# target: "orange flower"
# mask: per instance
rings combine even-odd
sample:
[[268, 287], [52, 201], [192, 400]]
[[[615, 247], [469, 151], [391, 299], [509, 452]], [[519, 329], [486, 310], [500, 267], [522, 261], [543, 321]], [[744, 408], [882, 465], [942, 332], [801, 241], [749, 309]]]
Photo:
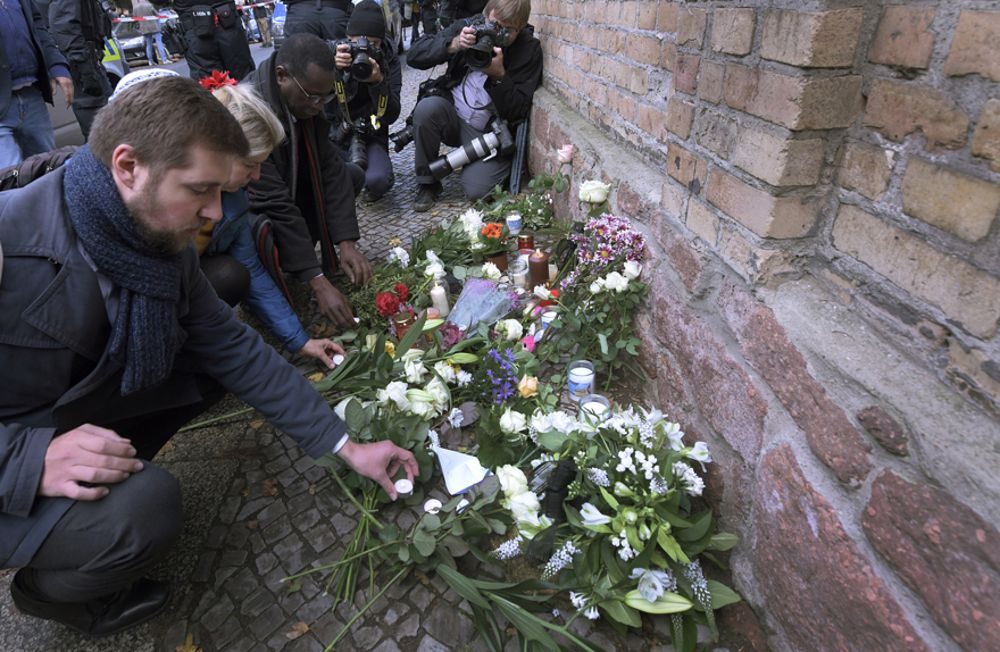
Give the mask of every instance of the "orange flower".
[[484, 225], [481, 230], [481, 235], [486, 238], [491, 239], [500, 239], [503, 234], [503, 224], [492, 222]]

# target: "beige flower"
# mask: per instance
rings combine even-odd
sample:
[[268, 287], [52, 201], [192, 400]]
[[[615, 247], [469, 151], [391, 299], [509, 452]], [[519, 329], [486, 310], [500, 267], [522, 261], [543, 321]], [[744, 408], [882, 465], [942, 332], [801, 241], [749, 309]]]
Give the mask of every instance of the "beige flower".
[[525, 376], [519, 381], [518, 388], [519, 393], [522, 398], [530, 398], [536, 396], [538, 393], [538, 378], [534, 376]]

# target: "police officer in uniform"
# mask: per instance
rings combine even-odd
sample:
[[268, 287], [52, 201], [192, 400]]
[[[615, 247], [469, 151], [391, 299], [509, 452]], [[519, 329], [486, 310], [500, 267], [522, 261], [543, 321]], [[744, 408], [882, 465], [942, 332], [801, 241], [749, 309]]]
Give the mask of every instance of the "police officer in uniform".
[[285, 25], [285, 33], [289, 36], [297, 33], [306, 32], [317, 36], [325, 40], [339, 40], [346, 37], [346, 27], [353, 5], [352, 0], [285, 0], [287, 11]]
[[215, 71], [228, 71], [232, 79], [241, 80], [255, 69], [242, 21], [234, 1], [214, 2], [203, 0], [175, 0], [173, 4], [182, 24], [187, 48], [185, 55], [192, 79], [199, 80]]
[[113, 90], [101, 62], [103, 58], [104, 39], [112, 35], [112, 19], [113, 9], [106, 0], [35, 0], [43, 16], [48, 19], [50, 33], [57, 46], [67, 58], [74, 87], [74, 98], [72, 107], [85, 139], [89, 136], [90, 129], [97, 111], [106, 104]]

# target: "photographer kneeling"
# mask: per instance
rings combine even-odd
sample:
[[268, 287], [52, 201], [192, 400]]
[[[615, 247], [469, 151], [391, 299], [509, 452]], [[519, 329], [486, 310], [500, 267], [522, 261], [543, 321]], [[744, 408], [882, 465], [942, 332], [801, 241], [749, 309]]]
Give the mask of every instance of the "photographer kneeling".
[[327, 105], [327, 114], [331, 124], [330, 138], [340, 150], [344, 160], [365, 170], [365, 188], [371, 199], [378, 199], [392, 187], [394, 180], [392, 165], [388, 152], [388, 127], [399, 117], [402, 80], [400, 63], [390, 44], [385, 41], [385, 21], [382, 10], [374, 0], [364, 0], [353, 9], [347, 28], [348, 39], [336, 44], [336, 66], [338, 70], [337, 99]]
[[[407, 55], [408, 64], [417, 69], [427, 69], [448, 61], [446, 74], [434, 82], [435, 90], [417, 103], [412, 117], [415, 146], [415, 171], [419, 187], [413, 207], [416, 211], [430, 210], [441, 191], [441, 185], [432, 173], [430, 163], [436, 158], [442, 142], [453, 147], [469, 143], [495, 131], [491, 123], [498, 119], [512, 125], [528, 117], [533, 94], [542, 79], [542, 50], [528, 22], [531, 9], [530, 0], [490, 0], [479, 17], [454, 23], [437, 34], [424, 36], [412, 45]], [[467, 199], [477, 200], [505, 181], [510, 172], [512, 156], [499, 155], [485, 160], [475, 160], [462, 167], [461, 179]]]

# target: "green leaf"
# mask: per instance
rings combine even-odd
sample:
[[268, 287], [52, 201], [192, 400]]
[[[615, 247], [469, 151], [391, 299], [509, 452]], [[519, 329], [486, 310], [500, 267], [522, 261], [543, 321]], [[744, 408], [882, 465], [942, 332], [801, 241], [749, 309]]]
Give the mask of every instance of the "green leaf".
[[468, 271], [466, 267], [462, 266], [454, 266], [451, 272], [455, 279], [459, 281], [464, 281], [467, 277]]
[[559, 650], [558, 646], [545, 630], [538, 620], [520, 606], [502, 597], [490, 594], [488, 597], [494, 602], [503, 614], [525, 638], [539, 642], [546, 650]]
[[441, 525], [441, 521], [438, 515], [429, 513], [427, 513], [422, 517], [421, 525], [425, 530], [432, 531], [437, 530]]
[[714, 534], [709, 541], [707, 548], [711, 550], [722, 551], [730, 550], [739, 543], [739, 538], [736, 534], [722, 532]]
[[655, 614], [670, 614], [683, 612], [689, 610], [694, 606], [692, 602], [686, 598], [676, 593], [666, 592], [661, 595], [655, 602], [651, 602], [642, 597], [638, 590], [632, 590], [625, 595], [625, 604], [635, 609], [646, 613]]
[[460, 572], [444, 564], [439, 564], [436, 568], [436, 572], [462, 597], [473, 605], [486, 609], [490, 609], [490, 604], [471, 581]]
[[426, 333], [435, 330], [443, 324], [445, 320], [441, 319], [430, 319], [432, 320], [427, 320], [423, 326], [422, 331]]
[[433, 554], [436, 548], [436, 541], [433, 536], [424, 530], [419, 529], [415, 531], [413, 538], [413, 543], [418, 552], [426, 557], [428, 557]]
[[479, 359], [479, 357], [471, 353], [465, 352], [457, 352], [448, 357], [448, 362], [457, 365], [476, 363]]
[[397, 555], [400, 561], [404, 564], [408, 563], [410, 560], [410, 554], [408, 546], [401, 546], [398, 551]]
[[608, 342], [606, 334], [602, 333], [598, 333], [598, 338], [600, 345], [601, 352], [603, 356], [608, 356]]
[[470, 551], [469, 545], [460, 537], [449, 535], [442, 540], [442, 543], [454, 559], [465, 555]]
[[418, 338], [422, 336], [422, 332], [426, 318], [426, 313], [418, 317], [411, 328], [407, 331], [405, 335], [396, 347], [396, 354], [397, 358], [401, 358], [414, 345]]
[[658, 543], [667, 555], [677, 563], [689, 563], [689, 559], [680, 547], [676, 539], [662, 528], [658, 529], [657, 538]]
[[617, 600], [602, 602], [599, 606], [612, 620], [634, 628], [641, 628], [641, 619], [637, 611], [624, 603]]
[[741, 597], [735, 591], [723, 584], [714, 580], [708, 580], [707, 583], [712, 597], [711, 602], [712, 609], [719, 609], [725, 606], [741, 601]]
[[538, 445], [552, 452], [559, 452], [563, 447], [567, 441], [567, 436], [563, 433], [556, 431], [550, 431], [552, 432], [540, 433], [537, 434]]
[[678, 540], [688, 542], [692, 542], [702, 538], [707, 533], [712, 521], [712, 512], [708, 509], [696, 519], [691, 527], [677, 530], [675, 531], [675, 535]]
[[619, 506], [619, 503], [615, 497], [603, 487], [599, 487], [600, 492], [602, 496], [608, 504], [612, 509], [617, 510]]
[[360, 401], [356, 399], [351, 399], [347, 404], [345, 410], [345, 419], [348, 429], [352, 434], [356, 435], [362, 432], [367, 423], [367, 415]]

